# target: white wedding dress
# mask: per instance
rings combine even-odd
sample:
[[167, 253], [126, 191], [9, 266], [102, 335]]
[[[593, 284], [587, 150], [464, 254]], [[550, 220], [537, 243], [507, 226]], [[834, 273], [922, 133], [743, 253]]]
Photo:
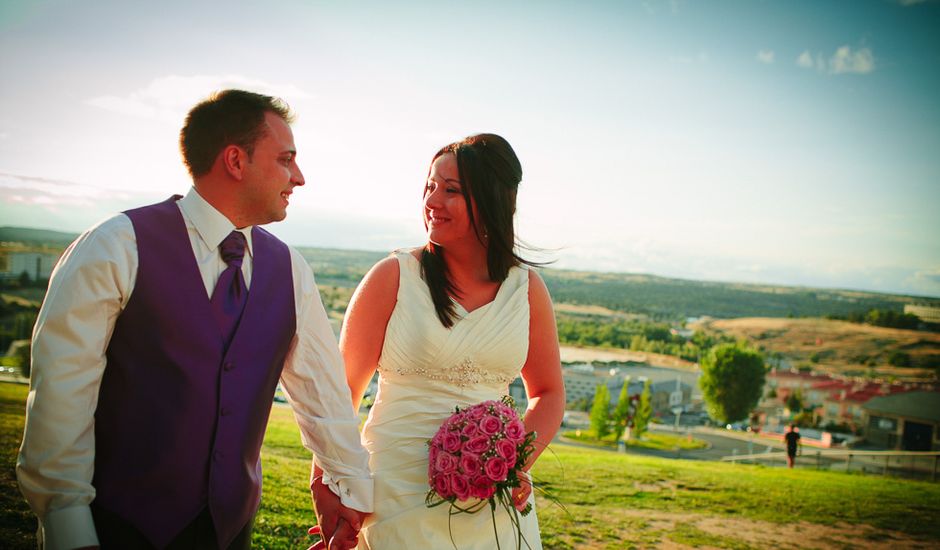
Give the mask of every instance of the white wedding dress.
[[[508, 384], [518, 376], [527, 356], [529, 324], [528, 270], [513, 266], [493, 301], [469, 313], [457, 304], [458, 318], [452, 328], [445, 328], [438, 319], [428, 289], [421, 277], [419, 262], [410, 252], [397, 252], [401, 276], [396, 305], [388, 324], [379, 367], [379, 390], [361, 437], [370, 454], [370, 464], [375, 480], [375, 513], [366, 521], [360, 535], [359, 549], [382, 550], [416, 549], [439, 550], [453, 548], [451, 534], [459, 550], [489, 550], [498, 548], [489, 506], [474, 514], [460, 513], [449, 518], [449, 504], [426, 508], [425, 499], [428, 489], [428, 441], [454, 410], [488, 400], [495, 400], [508, 393]], [[496, 506], [496, 529], [501, 549], [515, 549], [518, 541], [508, 513]], [[541, 549], [535, 508], [525, 517], [519, 516], [525, 541], [521, 548]]]

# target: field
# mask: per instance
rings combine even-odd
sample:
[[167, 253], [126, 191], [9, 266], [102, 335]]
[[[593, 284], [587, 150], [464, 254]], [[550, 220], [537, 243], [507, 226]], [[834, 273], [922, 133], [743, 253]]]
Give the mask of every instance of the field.
[[[935, 379], [940, 358], [940, 333], [888, 328], [824, 319], [743, 318], [705, 321], [697, 325], [706, 330], [713, 330], [748, 340], [768, 353], [778, 353], [787, 358], [794, 367], [809, 366], [816, 372], [854, 376], [891, 377], [903, 380], [924, 380]], [[903, 352], [909, 359], [911, 367], [890, 365], [892, 356]]]
[[[832, 549], [852, 547], [889, 548], [932, 548], [940, 544], [940, 484], [861, 475], [642, 457], [555, 444], [534, 469], [535, 477], [564, 503], [565, 510], [540, 497], [538, 513], [546, 549], [589, 548], [813, 548]], [[254, 547], [268, 549], [304, 548], [309, 543], [304, 531], [313, 519], [307, 488], [310, 454], [303, 449], [289, 407], [274, 407], [263, 450], [264, 497], [255, 528]], [[35, 521], [15, 486], [13, 467], [22, 429], [26, 386], [0, 383], [0, 429], [4, 446], [2, 455], [0, 539], [8, 549], [34, 548]]]

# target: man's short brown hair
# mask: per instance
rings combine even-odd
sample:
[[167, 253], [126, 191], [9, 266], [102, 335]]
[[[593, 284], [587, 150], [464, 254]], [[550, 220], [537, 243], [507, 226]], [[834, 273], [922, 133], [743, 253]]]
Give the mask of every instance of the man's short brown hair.
[[250, 158], [258, 139], [265, 135], [264, 117], [266, 112], [273, 112], [288, 123], [293, 121], [293, 114], [285, 101], [275, 97], [240, 90], [230, 89], [214, 93], [197, 105], [188, 113], [183, 127], [180, 132], [180, 147], [184, 162], [193, 178], [200, 177], [208, 173], [220, 152], [229, 145], [237, 145], [246, 151]]

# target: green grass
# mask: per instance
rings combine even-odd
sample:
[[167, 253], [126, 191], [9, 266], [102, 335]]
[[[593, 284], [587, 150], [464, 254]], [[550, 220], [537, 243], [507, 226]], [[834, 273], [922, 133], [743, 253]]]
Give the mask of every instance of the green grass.
[[0, 452], [0, 506], [0, 540], [5, 548], [14, 549], [36, 548], [35, 535], [37, 523], [29, 508], [18, 489], [15, 477], [15, 464], [25, 420], [25, 401], [28, 388], [24, 385], [8, 383], [0, 383], [0, 441], [4, 441]]
[[[679, 448], [683, 450], [699, 449], [707, 447], [707, 443], [702, 440], [662, 433], [647, 432], [641, 439], [632, 438], [626, 442], [627, 447], [670, 451]], [[618, 446], [613, 434], [598, 439], [592, 430], [577, 430], [563, 432], [564, 437], [575, 441], [600, 447], [614, 448]]]
[[[545, 548], [614, 548], [647, 547], [669, 542], [693, 547], [754, 548], [761, 546], [729, 535], [709, 532], [696, 521], [711, 517], [785, 524], [800, 521], [831, 526], [868, 524], [878, 530], [865, 535], [865, 540], [879, 540], [890, 531], [933, 544], [940, 540], [940, 526], [935, 519], [940, 513], [940, 484], [834, 472], [654, 458], [557, 445], [537, 463], [533, 474], [566, 506], [567, 512], [540, 496], [538, 513]], [[299, 434], [288, 407], [274, 407], [263, 450], [264, 496], [252, 539], [256, 548], [273, 549], [303, 548], [310, 542], [304, 531], [314, 521], [308, 489], [310, 454], [301, 447]], [[15, 486], [13, 467], [22, 429], [25, 386], [0, 383], [0, 429], [3, 437], [0, 539], [5, 548], [34, 548], [35, 521]], [[669, 525], [657, 518], [668, 515], [674, 518]]]

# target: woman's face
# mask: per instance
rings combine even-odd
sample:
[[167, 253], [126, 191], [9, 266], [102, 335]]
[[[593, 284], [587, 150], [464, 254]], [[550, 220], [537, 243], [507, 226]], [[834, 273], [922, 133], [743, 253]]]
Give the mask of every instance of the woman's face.
[[462, 189], [456, 157], [448, 153], [436, 158], [432, 164], [424, 192], [424, 219], [427, 229], [429, 241], [443, 247], [452, 246], [468, 239], [479, 242], [475, 234], [468, 214]]

